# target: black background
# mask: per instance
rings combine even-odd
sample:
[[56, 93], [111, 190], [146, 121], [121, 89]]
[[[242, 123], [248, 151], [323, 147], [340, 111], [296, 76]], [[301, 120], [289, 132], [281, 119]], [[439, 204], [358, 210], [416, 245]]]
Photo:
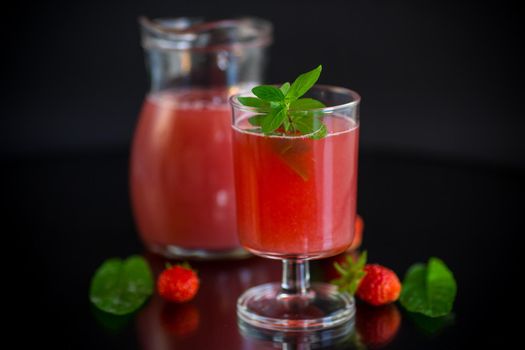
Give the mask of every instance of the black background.
[[1, 210], [5, 217], [6, 279], [10, 296], [8, 307], [16, 307], [10, 324], [25, 335], [20, 341], [54, 344], [56, 348], [131, 347], [132, 339], [102, 336], [93, 322], [85, 296], [91, 275], [103, 258], [141, 252], [130, 213], [127, 189], [127, 161], [129, 145], [142, 99], [148, 88], [137, 24], [137, 16], [203, 16], [218, 18], [252, 15], [271, 20], [276, 28], [267, 77], [269, 82], [285, 81], [322, 62], [324, 69], [321, 82], [353, 88], [362, 95], [359, 210], [366, 222], [365, 246], [373, 259], [403, 273], [411, 263], [436, 255], [442, 257], [455, 272], [459, 285], [456, 326], [438, 339], [425, 343], [403, 334], [396, 348], [464, 348], [470, 345], [502, 347], [509, 340], [516, 325], [509, 320], [522, 305], [516, 288], [523, 229], [521, 209], [525, 163], [523, 99], [523, 10], [512, 2], [408, 1], [201, 1], [95, 1], [17, 2], [4, 15], [4, 72], [0, 132], [0, 154], [3, 166]]
[[275, 24], [275, 38], [267, 78], [269, 82], [285, 81], [321, 63], [325, 68], [320, 82], [348, 87], [362, 93], [362, 149], [436, 156], [524, 167], [525, 149], [520, 135], [525, 126], [520, 98], [523, 92], [523, 57], [519, 53], [524, 41], [522, 9], [510, 2], [414, 1], [236, 1], [94, 1], [41, 3], [17, 2], [18, 11], [6, 12], [6, 39], [9, 45], [4, 55], [8, 60], [6, 92], [0, 135], [2, 153], [13, 155], [119, 151], [127, 150], [147, 83], [137, 24], [137, 16], [204, 16], [218, 18], [251, 15], [268, 19]]

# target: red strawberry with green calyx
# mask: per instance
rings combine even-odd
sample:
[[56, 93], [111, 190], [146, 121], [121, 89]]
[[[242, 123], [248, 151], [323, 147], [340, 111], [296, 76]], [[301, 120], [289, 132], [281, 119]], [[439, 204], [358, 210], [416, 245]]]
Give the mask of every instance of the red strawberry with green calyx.
[[200, 281], [195, 271], [190, 266], [187, 262], [179, 265], [169, 266], [159, 275], [157, 282], [157, 289], [160, 296], [169, 301], [179, 303], [186, 302], [192, 299], [196, 294], [199, 288]]

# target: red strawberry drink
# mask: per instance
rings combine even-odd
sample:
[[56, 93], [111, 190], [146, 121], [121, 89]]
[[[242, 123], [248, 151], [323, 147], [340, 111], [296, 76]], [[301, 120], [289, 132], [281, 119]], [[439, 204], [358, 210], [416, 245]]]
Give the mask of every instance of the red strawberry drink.
[[267, 136], [243, 130], [247, 123], [247, 119], [240, 120], [234, 128], [235, 172], [237, 188], [238, 218], [238, 226], [241, 243], [247, 249], [259, 255], [277, 258], [293, 257], [310, 258], [318, 258], [335, 255], [345, 250], [352, 242], [356, 209], [357, 166], [358, 152], [358, 126], [356, 122], [343, 116], [331, 115], [323, 119], [328, 128], [328, 135], [322, 139], [316, 140], [306, 137]]
[[241, 244], [256, 255], [283, 260], [283, 272], [282, 283], [271, 283], [251, 288], [238, 299], [237, 310], [240, 320], [252, 326], [274, 330], [320, 330], [344, 325], [353, 317], [355, 310], [353, 298], [329, 284], [309, 284], [308, 260], [332, 256], [342, 252], [350, 246], [354, 233], [356, 209], [357, 166], [359, 129], [358, 114], [359, 97], [355, 92], [341, 88], [326, 86], [313, 86], [319, 77], [322, 68], [320, 67], [299, 76], [292, 84], [286, 83], [280, 86], [262, 85], [251, 90], [255, 96], [235, 96], [230, 99], [233, 109], [233, 140], [237, 217], [237, 223]]
[[131, 195], [136, 222], [142, 239], [153, 251], [161, 247], [172, 246], [187, 249], [201, 249], [219, 252], [240, 247], [235, 226], [235, 206], [231, 141], [231, 111], [227, 104], [227, 93], [218, 91], [194, 90], [179, 93], [167, 92], [157, 93], [149, 96], [144, 105], [133, 143], [131, 170]]
[[244, 90], [260, 82], [263, 77], [266, 48], [271, 42], [272, 25], [266, 21], [249, 17], [211, 21], [205, 21], [201, 18], [161, 18], [151, 19], [140, 17], [143, 46], [151, 85], [134, 133], [130, 169], [130, 189], [134, 218], [140, 237], [148, 250], [169, 258], [218, 260], [228, 258], [248, 257], [249, 253], [241, 247], [236, 230], [235, 203], [231, 138], [231, 110], [227, 100], [233, 93]]

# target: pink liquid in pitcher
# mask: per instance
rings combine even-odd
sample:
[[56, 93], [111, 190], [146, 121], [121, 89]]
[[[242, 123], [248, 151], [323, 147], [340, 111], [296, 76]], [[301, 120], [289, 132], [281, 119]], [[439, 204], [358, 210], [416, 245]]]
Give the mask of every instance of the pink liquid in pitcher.
[[226, 250], [239, 247], [235, 221], [235, 205], [231, 140], [231, 112], [227, 102], [227, 92], [204, 90], [193, 90], [184, 92], [163, 92], [150, 95], [145, 101], [135, 135], [132, 148], [131, 165], [131, 193], [135, 220], [142, 239], [149, 247], [175, 246], [187, 249]]

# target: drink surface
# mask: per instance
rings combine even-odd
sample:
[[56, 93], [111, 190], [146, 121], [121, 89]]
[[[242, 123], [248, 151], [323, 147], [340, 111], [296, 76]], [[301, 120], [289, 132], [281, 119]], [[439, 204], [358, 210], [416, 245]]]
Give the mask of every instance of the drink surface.
[[323, 119], [329, 130], [329, 136], [318, 140], [302, 137], [266, 136], [244, 130], [248, 121], [241, 119], [233, 129], [237, 204], [238, 227], [241, 243], [247, 249], [257, 254], [277, 258], [319, 258], [334, 255], [346, 249], [353, 239], [356, 209], [357, 170], [358, 148], [358, 124], [344, 116], [328, 116]]
[[219, 250], [239, 247], [235, 222], [235, 206], [231, 141], [231, 112], [227, 102], [227, 92], [204, 90], [190, 90], [185, 92], [164, 92], [150, 95], [145, 101], [133, 141], [131, 164], [131, 193], [135, 220], [142, 239], [146, 244], [171, 245], [189, 249], [200, 249]]

